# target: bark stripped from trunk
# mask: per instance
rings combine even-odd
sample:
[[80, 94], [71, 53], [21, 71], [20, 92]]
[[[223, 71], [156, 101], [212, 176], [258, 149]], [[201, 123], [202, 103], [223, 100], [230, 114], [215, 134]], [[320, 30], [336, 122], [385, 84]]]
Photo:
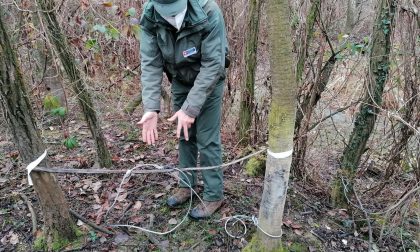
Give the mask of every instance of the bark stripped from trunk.
[[252, 119], [252, 113], [254, 106], [254, 97], [255, 75], [257, 64], [257, 54], [258, 38], [259, 28], [260, 12], [262, 1], [260, 0], [249, 0], [249, 6], [247, 30], [247, 36], [245, 40], [245, 79], [242, 83], [241, 98], [240, 107], [239, 136], [241, 144], [250, 144], [251, 136], [250, 132]]
[[[378, 7], [376, 20], [374, 24], [372, 39], [372, 47], [370, 57], [369, 69], [366, 83], [367, 89], [359, 112], [356, 118], [354, 127], [347, 146], [344, 150], [341, 162], [341, 172], [339, 172], [335, 182], [332, 194], [333, 203], [336, 205], [347, 205], [344, 189], [350, 193], [352, 189], [352, 182], [360, 161], [361, 157], [365, 150], [366, 144], [375, 125], [377, 114], [380, 113], [380, 109], [384, 87], [387, 80], [390, 66], [389, 57], [391, 49], [391, 32], [393, 27], [396, 5], [396, 0], [381, 0]], [[347, 188], [343, 184], [347, 184]]]
[[[23, 78], [18, 62], [12, 47], [3, 20], [3, 14], [0, 9], [0, 94], [1, 102], [5, 117], [13, 136], [19, 150], [20, 156], [24, 163], [29, 163], [38, 157], [45, 149], [38, 130], [35, 121]], [[44, 233], [51, 248], [55, 242], [70, 241], [76, 238], [75, 226], [70, 216], [64, 195], [54, 176], [50, 173], [34, 172], [32, 174], [35, 189], [38, 194], [44, 217]]]
[[55, 7], [55, 4], [53, 0], [37, 0], [38, 4], [43, 11], [44, 20], [47, 26], [51, 43], [54, 44], [60, 58], [62, 64], [67, 74], [73, 89], [76, 94], [89, 128], [95, 141], [99, 164], [103, 167], [109, 167], [112, 165], [111, 156], [107, 147], [106, 142], [101, 129], [92, 100], [91, 96], [87, 89], [80, 72], [76, 65], [74, 58], [70, 51], [67, 41], [59, 25], [54, 11]]

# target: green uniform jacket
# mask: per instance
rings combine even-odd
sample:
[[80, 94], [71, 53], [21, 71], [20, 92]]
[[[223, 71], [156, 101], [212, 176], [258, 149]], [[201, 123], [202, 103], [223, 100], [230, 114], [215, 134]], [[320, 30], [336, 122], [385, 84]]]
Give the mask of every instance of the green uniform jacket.
[[198, 116], [202, 107], [208, 96], [213, 90], [217, 82], [225, 77], [225, 59], [228, 48], [224, 21], [221, 10], [213, 0], [188, 0], [187, 11], [180, 32], [168, 23], [155, 11], [153, 0], [149, 0], [146, 4], [140, 23], [141, 27], [141, 69], [142, 97], [145, 111], [160, 111], [160, 105], [161, 87], [163, 72], [167, 74], [170, 81], [191, 87], [187, 98], [181, 108], [186, 114], [194, 118]]

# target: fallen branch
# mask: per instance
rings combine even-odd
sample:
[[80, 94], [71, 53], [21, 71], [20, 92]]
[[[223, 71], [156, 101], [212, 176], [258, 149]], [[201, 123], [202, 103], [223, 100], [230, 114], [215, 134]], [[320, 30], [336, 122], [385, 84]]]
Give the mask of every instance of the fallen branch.
[[[81, 174], [124, 174], [130, 171], [130, 174], [139, 174], [162, 173], [167, 173], [174, 172], [180, 170], [177, 168], [170, 168], [170, 166], [165, 166], [154, 164], [140, 164], [130, 169], [102, 169], [104, 168], [96, 169], [75, 169], [71, 168], [49, 167], [36, 167], [31, 171], [43, 172], [58, 173]], [[199, 171], [216, 169], [229, 167], [234, 164], [239, 163], [250, 158], [259, 154], [267, 150], [268, 149], [264, 148], [260, 150], [238, 159], [234, 160], [230, 162], [219, 165], [204, 167], [195, 167], [181, 168], [182, 171]], [[156, 169], [138, 170], [138, 169], [143, 167], [152, 167]]]
[[90, 221], [73, 210], [71, 209], [69, 209], [69, 211], [72, 215], [86, 224], [90, 226], [96, 230], [109, 235], [113, 235], [114, 233], [102, 227], [97, 225], [94, 223]]

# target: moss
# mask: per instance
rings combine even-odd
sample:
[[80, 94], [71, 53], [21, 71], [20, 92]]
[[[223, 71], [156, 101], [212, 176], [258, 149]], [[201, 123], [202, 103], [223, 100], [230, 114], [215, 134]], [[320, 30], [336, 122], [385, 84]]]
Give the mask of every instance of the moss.
[[75, 230], [77, 238], [73, 241], [69, 241], [69, 240], [65, 238], [61, 238], [54, 236], [54, 241], [51, 246], [53, 252], [54, 251], [60, 251], [65, 247], [70, 247], [74, 249], [81, 248], [83, 244], [84, 240], [85, 233], [83, 233], [80, 229], [76, 228], [75, 229], [77, 230]]
[[304, 244], [299, 242], [294, 241], [290, 245], [284, 246], [281, 242], [278, 248], [271, 249], [271, 250], [266, 248], [262, 243], [261, 239], [256, 235], [254, 235], [252, 239], [248, 244], [242, 251], [243, 252], [307, 252], [308, 250], [307, 245]]
[[47, 249], [47, 243], [44, 237], [45, 236], [41, 236], [37, 238], [36, 238], [34, 242], [34, 246], [33, 247], [34, 251], [46, 251]]
[[307, 246], [303, 244], [299, 243], [292, 243], [288, 249], [286, 249], [286, 251], [295, 252], [304, 252], [308, 251]]
[[61, 238], [54, 238], [54, 240], [51, 245], [52, 250], [54, 251], [58, 251], [65, 247], [66, 246], [70, 243], [68, 240], [69, 239]]
[[282, 246], [282, 244], [277, 248], [270, 250], [265, 247], [262, 243], [260, 239], [257, 235], [254, 235], [252, 239], [248, 244], [242, 251], [243, 252], [287, 252], [288, 250]]
[[[83, 244], [84, 238], [84, 233], [79, 229], [75, 226], [74, 227], [77, 239], [73, 241], [69, 241], [67, 238], [63, 238], [59, 235], [57, 231], [53, 231], [53, 241], [51, 245], [50, 246], [50, 250], [55, 251], [60, 251], [65, 247], [70, 245], [75, 248], [79, 247]], [[49, 251], [49, 247], [46, 240], [44, 235], [41, 235], [35, 239], [33, 247], [34, 251]]]
[[248, 161], [245, 167], [245, 171], [247, 175], [252, 176], [263, 176], [265, 171], [266, 163], [266, 159], [265, 157], [261, 155], [257, 155], [248, 160]]

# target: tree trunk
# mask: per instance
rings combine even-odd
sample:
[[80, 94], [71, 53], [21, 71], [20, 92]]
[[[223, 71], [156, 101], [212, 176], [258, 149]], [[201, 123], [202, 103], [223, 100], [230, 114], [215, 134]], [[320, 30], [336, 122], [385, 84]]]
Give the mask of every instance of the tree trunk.
[[111, 156], [107, 147], [106, 142], [101, 129], [92, 100], [91, 96], [87, 89], [80, 72], [76, 65], [74, 58], [70, 51], [66, 38], [62, 32], [55, 15], [54, 8], [55, 10], [55, 4], [53, 0], [37, 0], [37, 2], [43, 12], [44, 20], [47, 25], [50, 40], [55, 47], [59, 55], [62, 64], [67, 74], [73, 89], [76, 94], [89, 128], [95, 140], [99, 164], [103, 167], [109, 167], [112, 165]]
[[354, 127], [349, 140], [348, 144], [344, 150], [341, 160], [341, 170], [338, 174], [335, 180], [332, 193], [333, 204], [338, 205], [347, 205], [347, 202], [345, 193], [349, 194], [352, 190], [352, 183], [362, 155], [365, 150], [367, 142], [374, 127], [377, 115], [380, 111], [378, 107], [381, 105], [384, 87], [388, 77], [389, 67], [389, 56], [391, 49], [391, 36], [394, 20], [396, 5], [396, 0], [381, 0], [379, 4], [373, 30], [369, 69], [367, 77], [367, 90], [364, 96], [360, 110], [356, 118]]
[[[296, 79], [294, 71], [294, 62], [292, 52], [292, 46], [289, 21], [289, 8], [287, 0], [268, 0], [268, 28], [270, 47], [270, 61], [272, 81], [272, 96], [271, 107], [269, 117], [269, 153], [267, 157], [266, 169], [263, 194], [259, 214], [259, 225], [262, 230], [273, 236], [280, 236], [282, 233], [282, 222], [291, 163], [292, 157], [294, 125], [295, 121], [296, 99]], [[249, 246], [249, 251], [271, 251], [281, 247], [281, 241], [279, 237], [273, 238], [259, 230], [258, 234], [258, 238], [254, 238], [255, 242], [251, 242]], [[282, 153], [281, 157], [272, 153]]]
[[347, 0], [347, 4], [346, 19], [345, 28], [344, 32], [347, 34], [350, 34], [354, 26], [355, 22], [355, 9], [356, 5], [355, 0]]
[[[304, 164], [304, 160], [306, 155], [307, 143], [307, 138], [310, 128], [309, 130], [312, 114], [326, 87], [328, 83], [336, 62], [336, 56], [334, 53], [328, 60], [319, 72], [319, 75], [312, 86], [310, 91], [305, 95], [302, 101], [300, 106], [300, 110], [297, 111], [295, 128], [294, 155], [293, 153], [292, 167], [294, 176], [300, 178], [304, 178], [306, 174]], [[319, 54], [323, 56], [323, 53]]]
[[[0, 95], [2, 107], [7, 122], [19, 150], [20, 156], [24, 163], [29, 163], [38, 157], [45, 149], [38, 130], [36, 126], [35, 120], [22, 75], [17, 59], [10, 42], [3, 19], [3, 11], [0, 9]], [[76, 238], [75, 226], [71, 218], [68, 210], [68, 206], [63, 193], [53, 175], [49, 173], [37, 172], [31, 172], [35, 189], [38, 194], [44, 217], [44, 234], [51, 249], [54, 243], [63, 244], [63, 241], [70, 241]]]
[[240, 142], [245, 145], [250, 144], [251, 138], [250, 130], [252, 122], [252, 113], [254, 105], [254, 97], [255, 75], [257, 63], [257, 54], [258, 38], [259, 28], [260, 12], [262, 1], [260, 0], [249, 0], [249, 6], [247, 30], [247, 35], [245, 42], [245, 79], [242, 83], [241, 100], [240, 104], [239, 133]]
[[[62, 79], [59, 74], [58, 66], [54, 61], [51, 50], [53, 49], [48, 47], [47, 38], [37, 39], [36, 45], [36, 49], [37, 55], [39, 62], [39, 72], [42, 82], [50, 94], [58, 98], [60, 102], [61, 106], [65, 107], [66, 101], [65, 92], [64, 94]], [[35, 26], [41, 27], [40, 23], [41, 15], [40, 13], [33, 13], [32, 15], [33, 21]]]
[[314, 30], [314, 25], [316, 20], [319, 15], [319, 13], [321, 6], [321, 1], [319, 0], [314, 0], [310, 8], [306, 18], [306, 23], [304, 31], [304, 34], [302, 34], [299, 48], [299, 52], [297, 61], [296, 70], [296, 78], [299, 85], [300, 80], [301, 81], [304, 70], [304, 67], [307, 56], [308, 50], [309, 47], [313, 36]]
[[[404, 93], [404, 105], [402, 119], [416, 128], [420, 127], [420, 119], [417, 114], [420, 112], [419, 93], [419, 85], [420, 81], [419, 77], [420, 69], [420, 65], [419, 56], [416, 55], [416, 39], [419, 35], [418, 23], [415, 20], [415, 14], [410, 11], [403, 11], [400, 16], [402, 24], [401, 34], [402, 33], [401, 41], [405, 41], [402, 46], [404, 51], [403, 58]], [[389, 153], [388, 158], [389, 162], [387, 166], [384, 178], [384, 182], [377, 191], [377, 193], [383, 188], [401, 164], [404, 150], [405, 151], [410, 138], [415, 134], [414, 130], [405, 123], [399, 122], [399, 133], [396, 141]]]

